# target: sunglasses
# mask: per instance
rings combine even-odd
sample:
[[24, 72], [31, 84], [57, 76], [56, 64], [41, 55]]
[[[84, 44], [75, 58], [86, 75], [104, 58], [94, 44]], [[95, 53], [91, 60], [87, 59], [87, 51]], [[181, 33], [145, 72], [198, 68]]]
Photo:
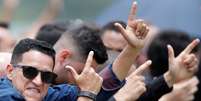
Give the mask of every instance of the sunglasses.
[[16, 64], [12, 66], [17, 67], [18, 67], [22, 68], [23, 74], [23, 76], [30, 80], [32, 80], [37, 76], [40, 71], [41, 74], [41, 78], [42, 82], [49, 84], [53, 83], [55, 80], [57, 76], [55, 73], [48, 71], [41, 71], [32, 66], [29, 66], [17, 65]]

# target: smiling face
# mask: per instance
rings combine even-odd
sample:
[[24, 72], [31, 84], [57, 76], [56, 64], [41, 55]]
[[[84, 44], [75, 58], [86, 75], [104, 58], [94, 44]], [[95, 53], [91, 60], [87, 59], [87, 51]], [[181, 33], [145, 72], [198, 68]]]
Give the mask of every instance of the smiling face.
[[[17, 90], [23, 95], [26, 100], [27, 101], [42, 101], [42, 100], [47, 93], [48, 87], [51, 85], [49, 84], [43, 83], [41, 79], [41, 73], [38, 73], [38, 74], [34, 79], [30, 80], [23, 76], [22, 68], [14, 67], [12, 74], [15, 74], [8, 79], [11, 79], [12, 83]], [[19, 65], [23, 65], [35, 67], [37, 69], [41, 71], [48, 71], [52, 72], [53, 66], [53, 61], [51, 57], [38, 51], [32, 50], [30, 50], [22, 55], [22, 61], [17, 64]]]

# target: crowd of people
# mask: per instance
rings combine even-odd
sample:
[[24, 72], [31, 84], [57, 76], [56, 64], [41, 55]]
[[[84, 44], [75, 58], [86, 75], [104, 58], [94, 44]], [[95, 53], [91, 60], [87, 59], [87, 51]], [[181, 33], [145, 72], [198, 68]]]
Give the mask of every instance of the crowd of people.
[[201, 97], [200, 87], [201, 67], [200, 61], [201, 56], [200, 45], [200, 39], [191, 36], [191, 34], [178, 30], [173, 29], [165, 30], [161, 30], [153, 25], [142, 19], [136, 19], [137, 3], [135, 0], [131, 6], [127, 22], [118, 20], [109, 22], [101, 27], [94, 23], [77, 19], [64, 22], [58, 22], [52, 21], [56, 16], [59, 9], [58, 7], [63, 1], [49, 0], [49, 4], [41, 16], [32, 27], [30, 31], [26, 32], [23, 38], [13, 38], [9, 28], [13, 13], [17, 3], [15, 0], [4, 0], [4, 4], [5, 18], [0, 21], [0, 101], [86, 101], [200, 101]]

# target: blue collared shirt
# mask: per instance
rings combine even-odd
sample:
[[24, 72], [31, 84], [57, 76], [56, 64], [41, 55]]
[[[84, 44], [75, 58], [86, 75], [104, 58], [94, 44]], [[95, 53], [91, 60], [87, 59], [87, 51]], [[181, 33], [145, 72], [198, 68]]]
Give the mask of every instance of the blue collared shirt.
[[[78, 88], [75, 86], [64, 84], [60, 85], [57, 85], [53, 87], [49, 87], [48, 92], [44, 99], [42, 100], [45, 101], [76, 101], [77, 99], [78, 92]], [[5, 77], [0, 79], [0, 101], [25, 101], [25, 100], [21, 94], [17, 91], [15, 87], [13, 87], [11, 81], [7, 79], [9, 78], [7, 78]]]

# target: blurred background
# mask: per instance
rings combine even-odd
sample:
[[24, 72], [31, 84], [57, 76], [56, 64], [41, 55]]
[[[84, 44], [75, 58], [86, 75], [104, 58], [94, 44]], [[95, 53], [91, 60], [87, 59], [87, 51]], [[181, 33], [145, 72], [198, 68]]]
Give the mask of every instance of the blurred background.
[[[138, 6], [137, 18], [142, 18], [146, 20], [150, 23], [162, 29], [169, 29], [171, 28], [176, 29], [180, 29], [190, 33], [193, 35], [197, 36], [201, 34], [201, 0], [138, 0]], [[59, 12], [55, 18], [55, 20], [62, 21], [73, 19], [79, 19], [96, 22], [100, 25], [103, 25], [108, 22], [112, 20], [121, 20], [126, 21], [130, 6], [133, 0], [59, 0], [62, 1], [58, 8]], [[16, 10], [11, 22], [11, 30], [15, 35], [21, 33], [30, 27], [33, 23], [41, 14], [45, 7], [47, 7], [49, 0], [16, 0], [18, 5], [15, 10]], [[4, 12], [2, 10], [3, 4], [3, 0], [0, 0], [0, 12]], [[0, 13], [0, 17], [2, 17], [2, 13]]]

